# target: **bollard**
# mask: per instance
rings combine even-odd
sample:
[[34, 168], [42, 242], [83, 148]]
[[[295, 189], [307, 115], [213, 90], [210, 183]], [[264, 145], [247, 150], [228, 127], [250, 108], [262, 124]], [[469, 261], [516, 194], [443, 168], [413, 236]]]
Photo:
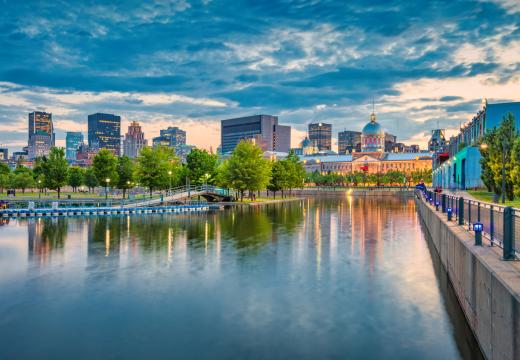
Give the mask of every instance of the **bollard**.
[[448, 221], [452, 221], [452, 215], [453, 209], [450, 207], [448, 207], [447, 210], [447, 217]]
[[445, 213], [446, 211], [446, 195], [444, 194], [441, 195], [441, 199], [442, 207], [441, 205], [442, 211], [442, 213]]
[[475, 233], [475, 245], [478, 246], [482, 246], [482, 238], [483, 224], [479, 222], [477, 222], [473, 224], [473, 229]]
[[440, 205], [438, 201], [436, 201], [435, 204], [436, 211], [439, 211], [439, 205]]
[[513, 246], [513, 227], [514, 221], [513, 216], [513, 211], [512, 207], [505, 207], [503, 215], [503, 260], [514, 260], [515, 258]]
[[463, 225], [464, 223], [464, 199], [463, 197], [459, 197], [458, 202], [459, 202], [458, 211], [458, 223], [459, 225]]

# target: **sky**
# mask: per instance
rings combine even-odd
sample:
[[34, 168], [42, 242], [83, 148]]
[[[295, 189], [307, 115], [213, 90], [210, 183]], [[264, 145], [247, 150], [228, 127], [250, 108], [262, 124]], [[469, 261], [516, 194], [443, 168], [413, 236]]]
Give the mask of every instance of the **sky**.
[[378, 120], [386, 131], [397, 135], [398, 141], [425, 145], [431, 130], [438, 126], [453, 134], [480, 109], [482, 97], [491, 102], [520, 101], [520, 0], [508, 0], [320, 1], [316, 0], [254, 1], [228, 0], [68, 1], [0, 0], [0, 144], [16, 151], [27, 144], [27, 113], [37, 110], [52, 112], [58, 145], [63, 146], [66, 131], [87, 131], [87, 115], [96, 112], [114, 113], [122, 116], [122, 134], [130, 121], [140, 121], [147, 139], [158, 135], [160, 128], [176, 125], [187, 131], [187, 142], [200, 147], [216, 149], [220, 141], [220, 119], [257, 114], [278, 115], [280, 123], [292, 125], [292, 146], [304, 138], [308, 123], [321, 121], [333, 123], [333, 138], [342, 130], [360, 130], [368, 120], [373, 101]]

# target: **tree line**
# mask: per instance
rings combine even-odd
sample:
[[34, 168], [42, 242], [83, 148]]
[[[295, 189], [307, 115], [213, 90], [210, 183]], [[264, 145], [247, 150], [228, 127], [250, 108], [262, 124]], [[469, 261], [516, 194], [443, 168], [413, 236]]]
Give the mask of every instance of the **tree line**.
[[520, 135], [515, 126], [515, 117], [510, 113], [503, 118], [499, 126], [487, 131], [480, 140], [481, 166], [481, 178], [488, 191], [495, 195], [495, 202], [502, 194], [502, 188], [504, 187], [504, 197], [511, 200], [520, 195]]
[[91, 166], [84, 168], [69, 165], [65, 157], [64, 149], [53, 147], [48, 156], [36, 158], [33, 170], [20, 164], [12, 171], [5, 163], [0, 163], [0, 193], [9, 188], [19, 189], [24, 193], [26, 189], [38, 188], [40, 192], [47, 189], [56, 191], [59, 199], [63, 187], [70, 186], [73, 192], [77, 192], [80, 187], [85, 186], [91, 193], [98, 187], [121, 189], [124, 199], [129, 189], [137, 187], [146, 188], [151, 197], [153, 191], [162, 190], [187, 184], [196, 185], [216, 185], [237, 191], [242, 201], [246, 192], [251, 198], [255, 192], [268, 189], [274, 193], [303, 186], [305, 174], [304, 167], [295, 154], [291, 153], [286, 159], [273, 161], [264, 158], [262, 150], [250, 141], [241, 141], [229, 157], [221, 162], [217, 155], [201, 149], [193, 149], [187, 156], [186, 164], [182, 164], [172, 148], [160, 146], [143, 148], [135, 160], [125, 156], [116, 157], [110, 150], [102, 149], [95, 155]]
[[339, 174], [333, 173], [323, 174], [316, 171], [308, 174], [306, 178], [306, 183], [318, 186], [396, 186], [400, 186], [416, 184], [422, 181], [428, 184], [432, 182], [432, 171], [427, 169], [419, 170], [420, 169], [409, 172], [403, 172], [395, 170], [391, 170], [384, 173], [366, 173], [362, 171], [358, 171], [348, 174]]

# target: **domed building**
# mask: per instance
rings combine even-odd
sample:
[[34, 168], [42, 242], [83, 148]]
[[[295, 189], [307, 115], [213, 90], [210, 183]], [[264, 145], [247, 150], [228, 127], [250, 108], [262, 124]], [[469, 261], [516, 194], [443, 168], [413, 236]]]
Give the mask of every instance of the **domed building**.
[[308, 137], [305, 137], [300, 144], [300, 147], [302, 150], [303, 155], [310, 155], [314, 154], [318, 152], [318, 149]]
[[371, 113], [371, 121], [364, 126], [362, 130], [361, 137], [361, 152], [383, 152], [385, 148], [385, 133], [383, 129], [380, 124], [376, 121], [376, 117], [375, 113]]

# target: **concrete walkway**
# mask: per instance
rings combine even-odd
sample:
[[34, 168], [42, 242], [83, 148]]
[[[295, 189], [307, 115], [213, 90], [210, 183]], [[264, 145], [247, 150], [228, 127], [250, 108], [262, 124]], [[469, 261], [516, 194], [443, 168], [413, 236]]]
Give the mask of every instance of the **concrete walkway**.
[[446, 194], [451, 196], [460, 197], [462, 196], [463, 198], [474, 201], [480, 201], [466, 191], [464, 190], [453, 190], [443, 189], [442, 194]]

